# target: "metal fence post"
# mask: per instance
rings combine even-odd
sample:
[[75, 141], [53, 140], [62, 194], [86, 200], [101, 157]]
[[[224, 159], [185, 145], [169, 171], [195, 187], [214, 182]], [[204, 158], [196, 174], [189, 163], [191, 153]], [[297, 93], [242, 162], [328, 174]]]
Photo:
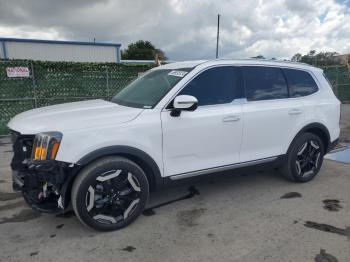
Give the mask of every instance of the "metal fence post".
[[335, 92], [336, 95], [340, 100], [338, 91], [338, 87], [339, 81], [338, 83], [339, 79], [339, 66], [336, 66], [336, 73], [337, 71], [336, 77]]
[[106, 83], [107, 97], [109, 99], [110, 92], [109, 87], [109, 75], [108, 66], [106, 66]]
[[35, 78], [34, 69], [33, 62], [30, 62], [31, 66], [32, 76], [33, 92], [34, 100], [34, 107], [37, 108], [37, 101], [36, 86]]

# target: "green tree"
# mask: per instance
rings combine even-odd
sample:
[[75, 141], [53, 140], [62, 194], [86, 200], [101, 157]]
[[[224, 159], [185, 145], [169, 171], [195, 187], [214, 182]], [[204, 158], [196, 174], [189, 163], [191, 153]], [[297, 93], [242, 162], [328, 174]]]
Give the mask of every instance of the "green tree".
[[308, 56], [314, 56], [316, 54], [316, 50], [310, 50], [308, 54]]
[[324, 66], [337, 64], [338, 63], [335, 59], [335, 56], [339, 53], [333, 52], [321, 52], [317, 54], [316, 54], [315, 58], [316, 58], [317, 65], [324, 65]]
[[262, 55], [257, 55], [259, 56], [252, 57], [250, 58], [257, 59], [264, 59], [266, 58]]
[[122, 59], [137, 60], [154, 60], [157, 53], [160, 60], [165, 60], [167, 59], [164, 52], [160, 49], [158, 49], [149, 41], [139, 40], [138, 42], [132, 43], [128, 45], [127, 49], [123, 50], [122, 53]]
[[291, 59], [291, 61], [295, 62], [299, 62], [301, 60], [302, 56], [300, 53], [298, 53], [294, 55]]
[[333, 52], [322, 52], [316, 53], [316, 51], [314, 50], [310, 50], [308, 54], [304, 55], [302, 55], [299, 53], [295, 54], [291, 59], [292, 61], [305, 63], [317, 66], [321, 66], [336, 65], [340, 63], [335, 59], [335, 56], [339, 53]]

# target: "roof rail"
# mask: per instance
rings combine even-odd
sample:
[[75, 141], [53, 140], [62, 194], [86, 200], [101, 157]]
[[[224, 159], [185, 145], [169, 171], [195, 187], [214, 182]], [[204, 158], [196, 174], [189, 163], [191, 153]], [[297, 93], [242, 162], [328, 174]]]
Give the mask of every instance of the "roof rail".
[[298, 64], [303, 65], [311, 67], [316, 67], [312, 65], [306, 63], [293, 61], [287, 60], [278, 60], [266, 59], [248, 58], [239, 59], [225, 58], [216, 58], [218, 59], [213, 59], [202, 62], [205, 63], [215, 61], [219, 61], [224, 60], [222, 61], [228, 60], [245, 61], [255, 61], [272, 62], [281, 63]]

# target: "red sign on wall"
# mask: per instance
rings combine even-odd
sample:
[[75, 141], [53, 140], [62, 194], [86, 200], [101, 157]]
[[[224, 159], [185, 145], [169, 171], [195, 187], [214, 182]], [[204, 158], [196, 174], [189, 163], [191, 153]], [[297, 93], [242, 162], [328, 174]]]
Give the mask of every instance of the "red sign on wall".
[[30, 72], [28, 67], [6, 67], [7, 77], [28, 77], [30, 76]]

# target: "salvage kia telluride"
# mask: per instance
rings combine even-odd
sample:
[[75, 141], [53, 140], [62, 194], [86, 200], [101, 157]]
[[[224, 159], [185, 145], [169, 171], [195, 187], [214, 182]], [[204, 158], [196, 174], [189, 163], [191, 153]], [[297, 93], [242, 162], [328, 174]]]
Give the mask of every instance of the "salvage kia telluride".
[[109, 231], [125, 227], [136, 219], [145, 207], [150, 191], [158, 189], [171, 182], [206, 174], [266, 164], [270, 167], [276, 167], [289, 179], [296, 182], [307, 182], [314, 178], [320, 170], [324, 156], [338, 141], [339, 133], [340, 103], [333, 92], [321, 69], [299, 63], [256, 60], [214, 60], [172, 63], [152, 69], [134, 81], [113, 97], [111, 101], [93, 100], [55, 105], [28, 111], [15, 116], [8, 125], [12, 132], [14, 155], [12, 162], [14, 189], [21, 191], [26, 202], [33, 208], [42, 212], [63, 213], [71, 207], [82, 223], [97, 230]]

